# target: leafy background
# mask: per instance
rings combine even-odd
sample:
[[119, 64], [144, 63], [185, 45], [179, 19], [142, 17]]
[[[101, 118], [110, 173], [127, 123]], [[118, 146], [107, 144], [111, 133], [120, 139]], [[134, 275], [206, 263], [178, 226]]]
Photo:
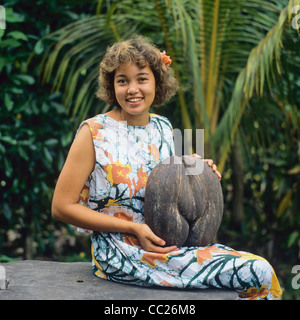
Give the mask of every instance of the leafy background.
[[0, 71], [1, 75], [0, 106], [1, 110], [0, 133], [0, 261], [11, 261], [15, 259], [41, 259], [65, 261], [90, 261], [88, 237], [75, 233], [74, 227], [52, 220], [50, 211], [53, 189], [80, 120], [111, 108], [95, 98], [99, 62], [109, 44], [136, 33], [149, 37], [162, 50], [166, 50], [173, 60], [172, 68], [181, 85], [178, 95], [166, 105], [153, 111], [167, 116], [175, 128], [205, 128], [205, 158], [212, 157], [222, 172], [222, 184], [225, 202], [224, 216], [217, 240], [239, 250], [247, 250], [265, 257], [274, 266], [284, 290], [283, 299], [298, 299], [300, 292], [291, 288], [292, 266], [299, 264], [300, 250], [300, 144], [299, 139], [300, 109], [300, 33], [290, 25], [296, 13], [291, 10], [300, 0], [241, 0], [200, 0], [108, 1], [31, 0], [25, 1], [14, 0], [3, 3], [6, 15], [6, 29], [0, 29]]

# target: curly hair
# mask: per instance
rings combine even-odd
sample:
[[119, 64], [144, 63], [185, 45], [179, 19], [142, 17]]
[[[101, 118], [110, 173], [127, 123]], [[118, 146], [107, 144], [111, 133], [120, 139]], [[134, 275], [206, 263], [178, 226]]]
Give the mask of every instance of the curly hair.
[[155, 78], [155, 97], [152, 106], [159, 106], [161, 105], [175, 95], [178, 89], [178, 83], [175, 77], [170, 73], [172, 73], [171, 69], [164, 64], [159, 50], [147, 39], [141, 36], [134, 36], [133, 38], [115, 43], [115, 44], [108, 48], [104, 57], [100, 64], [99, 87], [96, 93], [97, 97], [103, 100], [108, 104], [120, 107], [115, 97], [114, 84], [114, 77], [116, 69], [122, 64], [134, 62], [141, 68], [149, 66], [153, 73]]

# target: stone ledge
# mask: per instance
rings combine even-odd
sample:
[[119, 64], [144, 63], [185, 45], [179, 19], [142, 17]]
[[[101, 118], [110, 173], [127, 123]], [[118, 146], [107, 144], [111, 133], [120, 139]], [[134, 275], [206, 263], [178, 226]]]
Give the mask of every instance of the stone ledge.
[[0, 300], [237, 300], [238, 297], [236, 292], [213, 289], [193, 289], [189, 290], [181, 289], [153, 287], [149, 288], [116, 283], [98, 278], [92, 274], [91, 263], [79, 262], [68, 263], [31, 260], [25, 260], [8, 263], [1, 263], [5, 268], [9, 283], [7, 290], [0, 290]]

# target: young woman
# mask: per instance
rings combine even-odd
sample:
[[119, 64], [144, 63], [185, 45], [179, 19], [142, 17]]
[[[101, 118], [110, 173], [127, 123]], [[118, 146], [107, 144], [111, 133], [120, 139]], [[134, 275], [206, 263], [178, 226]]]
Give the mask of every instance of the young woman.
[[[92, 245], [93, 271], [96, 276], [113, 281], [145, 286], [157, 285], [184, 288], [206, 288], [211, 287], [235, 289], [242, 299], [272, 299], [281, 295], [281, 289], [273, 269], [265, 259], [245, 252], [239, 252], [220, 244], [215, 243], [205, 247], [164, 247], [164, 240], [156, 236], [144, 222], [143, 211], [145, 189], [147, 178], [154, 166], [164, 159], [174, 154], [174, 148], [171, 123], [164, 117], [149, 113], [149, 107], [161, 105], [175, 94], [178, 88], [177, 81], [171, 74], [169, 57], [162, 53], [153, 45], [141, 36], [137, 36], [129, 40], [118, 42], [108, 49], [100, 65], [99, 88], [97, 96], [117, 108], [105, 114], [101, 114], [85, 121], [81, 124], [57, 183], [52, 204], [52, 213], [54, 218], [87, 230], [92, 230]], [[212, 160], [206, 160], [220, 180], [221, 176]]]

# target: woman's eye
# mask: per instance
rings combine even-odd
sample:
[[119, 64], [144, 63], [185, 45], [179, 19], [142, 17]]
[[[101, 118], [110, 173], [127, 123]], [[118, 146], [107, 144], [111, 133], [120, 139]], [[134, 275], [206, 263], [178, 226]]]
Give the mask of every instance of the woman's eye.
[[143, 82], [147, 80], [147, 78], [140, 78], [139, 81]]
[[126, 82], [126, 80], [124, 79], [120, 79], [116, 82], [120, 84], [125, 84]]

